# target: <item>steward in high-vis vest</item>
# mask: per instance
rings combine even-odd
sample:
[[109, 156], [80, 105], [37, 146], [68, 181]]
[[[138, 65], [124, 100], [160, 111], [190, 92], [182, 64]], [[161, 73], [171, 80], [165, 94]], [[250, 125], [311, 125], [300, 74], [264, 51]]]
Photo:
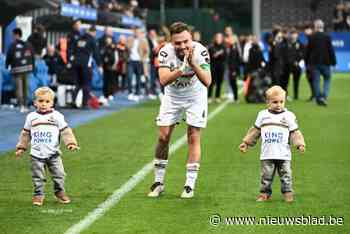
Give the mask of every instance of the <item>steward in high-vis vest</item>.
[[12, 31], [14, 40], [7, 52], [6, 61], [6, 68], [10, 67], [10, 71], [16, 83], [16, 90], [17, 102], [20, 107], [20, 112], [28, 112], [27, 103], [27, 82], [28, 76], [34, 69], [34, 55], [33, 50], [30, 44], [25, 42], [21, 40], [22, 32], [20, 28], [16, 28]]

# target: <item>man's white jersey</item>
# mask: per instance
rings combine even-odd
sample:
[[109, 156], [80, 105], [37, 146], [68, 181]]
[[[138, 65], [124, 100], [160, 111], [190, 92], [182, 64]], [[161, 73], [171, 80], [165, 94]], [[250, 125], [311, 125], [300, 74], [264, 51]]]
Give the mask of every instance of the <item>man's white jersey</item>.
[[298, 129], [298, 125], [294, 114], [286, 109], [280, 113], [273, 113], [266, 109], [259, 112], [255, 123], [255, 127], [261, 130], [261, 151], [260, 158], [261, 160], [270, 159], [291, 160], [291, 151], [289, 142], [289, 138], [290, 132], [296, 131]]
[[[190, 66], [186, 67], [184, 76], [180, 77], [170, 84], [165, 87], [165, 94], [170, 96], [177, 97], [189, 97], [198, 95], [202, 93], [206, 93], [207, 89], [197, 77], [195, 73]], [[175, 50], [172, 44], [168, 43], [160, 50], [158, 56], [160, 67], [167, 67], [172, 71], [182, 66], [182, 62], [176, 55]], [[210, 71], [210, 62], [209, 55], [207, 50], [204, 46], [197, 42], [193, 42], [193, 55], [196, 63], [200, 65], [204, 69]]]
[[54, 111], [42, 114], [37, 112], [32, 112], [27, 116], [24, 127], [24, 131], [30, 131], [31, 139], [31, 149], [30, 154], [35, 157], [40, 158], [47, 158], [53, 155], [61, 153], [59, 149], [60, 140], [60, 131], [64, 130], [68, 126], [62, 114], [54, 110]]

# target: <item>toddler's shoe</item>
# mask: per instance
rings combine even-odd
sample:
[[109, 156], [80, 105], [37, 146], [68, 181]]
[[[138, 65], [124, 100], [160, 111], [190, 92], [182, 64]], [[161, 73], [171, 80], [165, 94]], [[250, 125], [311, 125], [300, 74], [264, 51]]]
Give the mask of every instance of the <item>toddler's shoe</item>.
[[33, 196], [32, 199], [32, 204], [36, 206], [42, 206], [44, 201], [44, 196], [40, 195], [35, 195], [37, 196]]
[[293, 193], [291, 192], [287, 192], [283, 194], [285, 202], [286, 202], [290, 203], [294, 201]]
[[56, 198], [60, 203], [67, 204], [71, 202], [70, 198], [63, 192], [65, 191], [59, 191], [61, 192], [56, 192], [55, 195]]
[[261, 195], [260, 193], [256, 200], [258, 202], [262, 202], [266, 201], [271, 200], [271, 196], [269, 194], [265, 193], [261, 193]]

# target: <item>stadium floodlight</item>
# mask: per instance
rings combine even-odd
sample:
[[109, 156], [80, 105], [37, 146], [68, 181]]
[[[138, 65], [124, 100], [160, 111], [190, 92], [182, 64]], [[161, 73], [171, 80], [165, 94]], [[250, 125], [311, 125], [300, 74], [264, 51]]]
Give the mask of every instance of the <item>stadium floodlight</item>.
[[257, 36], [257, 38], [260, 38], [261, 32], [261, 0], [252, 0], [252, 24], [253, 34]]
[[165, 21], [165, 0], [160, 0], [160, 25], [163, 26], [164, 26], [166, 22]]

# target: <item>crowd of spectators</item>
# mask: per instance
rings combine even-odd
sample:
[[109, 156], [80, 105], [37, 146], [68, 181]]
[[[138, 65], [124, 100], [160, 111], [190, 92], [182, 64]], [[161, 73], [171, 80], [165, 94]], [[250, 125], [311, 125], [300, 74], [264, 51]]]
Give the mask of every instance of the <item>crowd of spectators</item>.
[[66, 2], [76, 5], [94, 8], [105, 12], [112, 12], [119, 13], [132, 17], [134, 16], [139, 17], [143, 19], [146, 17], [147, 12], [145, 9], [141, 9], [140, 10], [139, 5], [137, 0], [128, 0], [124, 1], [118, 0], [70, 0]]
[[333, 13], [333, 27], [334, 31], [350, 31], [350, 2], [341, 2], [336, 5], [334, 10]]

